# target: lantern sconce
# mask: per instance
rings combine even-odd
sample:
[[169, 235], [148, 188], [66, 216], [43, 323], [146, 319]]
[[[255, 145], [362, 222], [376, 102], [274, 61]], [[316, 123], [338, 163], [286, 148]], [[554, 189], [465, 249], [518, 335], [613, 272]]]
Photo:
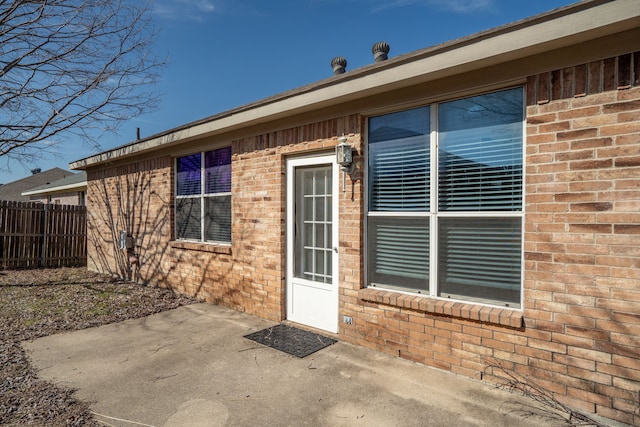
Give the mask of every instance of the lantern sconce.
[[352, 152], [352, 146], [347, 143], [347, 137], [343, 135], [343, 136], [339, 138], [340, 143], [335, 147], [336, 157], [336, 163], [340, 166], [343, 173], [343, 192], [345, 191], [346, 185], [346, 174], [350, 174], [353, 172], [354, 168]]

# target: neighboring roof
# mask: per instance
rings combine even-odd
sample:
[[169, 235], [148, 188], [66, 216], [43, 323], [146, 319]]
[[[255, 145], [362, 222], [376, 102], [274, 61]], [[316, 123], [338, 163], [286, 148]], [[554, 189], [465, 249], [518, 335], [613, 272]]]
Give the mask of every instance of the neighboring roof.
[[23, 196], [22, 193], [36, 187], [44, 185], [76, 174], [72, 172], [57, 167], [8, 183], [0, 186], [0, 200], [19, 201], [28, 201], [31, 199], [27, 196]]
[[[234, 131], [320, 110], [378, 95], [514, 61], [522, 60], [552, 51], [573, 47], [586, 41], [601, 39], [627, 31], [637, 31], [640, 27], [640, 2], [636, 0], [583, 0], [583, 1], [530, 18], [376, 63], [243, 106], [197, 121], [70, 163], [71, 169], [83, 169], [200, 138]], [[528, 66], [528, 72], [541, 72], [547, 64], [532, 61]], [[600, 45], [613, 55], [618, 46], [614, 43]], [[592, 56], [589, 61], [599, 59], [590, 51], [579, 50], [575, 55]], [[560, 56], [559, 60], [569, 60]]]
[[31, 189], [22, 193], [23, 196], [29, 196], [50, 194], [63, 192], [78, 191], [84, 191], [87, 187], [87, 177], [86, 172], [83, 171], [73, 174], [63, 178]]

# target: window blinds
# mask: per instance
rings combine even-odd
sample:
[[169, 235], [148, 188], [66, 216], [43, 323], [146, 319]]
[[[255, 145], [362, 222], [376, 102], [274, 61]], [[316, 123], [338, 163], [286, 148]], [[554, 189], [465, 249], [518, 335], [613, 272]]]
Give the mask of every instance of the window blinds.
[[392, 285], [426, 291], [428, 290], [429, 267], [429, 218], [406, 218], [370, 217], [369, 222], [368, 244], [371, 249], [369, 253], [369, 280], [374, 283]]
[[438, 229], [438, 281], [441, 294], [462, 295], [493, 300], [500, 300], [519, 305], [520, 299], [519, 294], [521, 279], [521, 218], [440, 218]]
[[[376, 286], [386, 286], [422, 292], [431, 289], [431, 294], [459, 299], [520, 306], [521, 287], [523, 168], [523, 91], [521, 87], [435, 104], [437, 124], [432, 140], [429, 106], [368, 118], [368, 250], [367, 269], [369, 282]], [[430, 182], [430, 173], [437, 167], [437, 182]], [[431, 241], [429, 230], [436, 229], [437, 241]], [[430, 199], [434, 191], [438, 206], [430, 206]], [[437, 147], [437, 156], [429, 150], [432, 143]], [[430, 270], [430, 258], [437, 266], [437, 271]], [[428, 284], [432, 274], [437, 283]]]
[[438, 206], [441, 211], [516, 211], [521, 209], [522, 201], [522, 123], [502, 125], [502, 129], [493, 129], [491, 138], [478, 136], [491, 131], [487, 129], [477, 129], [443, 132], [439, 136], [439, 181]]
[[379, 143], [370, 145], [370, 211], [427, 211], [429, 207], [429, 189], [430, 167], [429, 142], [427, 136], [421, 136], [394, 140], [390, 143]]

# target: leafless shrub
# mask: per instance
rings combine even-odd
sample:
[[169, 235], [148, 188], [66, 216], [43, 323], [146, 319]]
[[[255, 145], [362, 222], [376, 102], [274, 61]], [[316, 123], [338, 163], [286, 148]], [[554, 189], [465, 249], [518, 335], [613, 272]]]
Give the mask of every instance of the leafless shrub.
[[568, 426], [583, 427], [591, 426], [594, 427], [608, 427], [602, 424], [588, 416], [569, 407], [559, 401], [549, 392], [535, 384], [535, 382], [516, 373], [511, 370], [507, 369], [499, 363], [495, 362], [487, 365], [485, 369], [485, 373], [493, 376], [497, 387], [503, 389], [523, 395], [531, 399], [534, 403], [530, 405], [519, 403], [513, 411], [526, 418], [536, 418], [551, 423], [556, 423]]

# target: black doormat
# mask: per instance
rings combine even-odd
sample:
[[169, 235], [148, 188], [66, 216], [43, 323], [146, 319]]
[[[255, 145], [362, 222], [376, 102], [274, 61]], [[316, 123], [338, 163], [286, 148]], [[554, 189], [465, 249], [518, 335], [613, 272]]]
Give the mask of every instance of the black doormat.
[[244, 337], [261, 344], [284, 352], [300, 358], [303, 358], [322, 349], [335, 343], [336, 340], [318, 334], [281, 324], [269, 328], [249, 334]]

